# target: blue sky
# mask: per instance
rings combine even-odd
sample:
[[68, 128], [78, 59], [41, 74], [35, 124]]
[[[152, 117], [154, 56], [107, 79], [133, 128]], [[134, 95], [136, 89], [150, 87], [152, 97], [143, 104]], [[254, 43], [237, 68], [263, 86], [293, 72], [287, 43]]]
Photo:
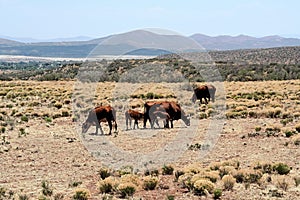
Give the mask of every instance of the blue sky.
[[16, 37], [28, 37], [40, 39], [44, 39], [81, 36], [100, 37], [112, 34], [124, 32], [137, 29], [150, 28], [159, 28], [171, 30], [187, 36], [196, 33], [201, 33], [213, 36], [218, 35], [234, 35], [245, 34], [258, 37], [269, 35], [300, 36], [300, 1], [296, 0], [203, 0], [192, 0], [188, 1], [170, 0], [100, 0], [0, 0], [0, 35]]

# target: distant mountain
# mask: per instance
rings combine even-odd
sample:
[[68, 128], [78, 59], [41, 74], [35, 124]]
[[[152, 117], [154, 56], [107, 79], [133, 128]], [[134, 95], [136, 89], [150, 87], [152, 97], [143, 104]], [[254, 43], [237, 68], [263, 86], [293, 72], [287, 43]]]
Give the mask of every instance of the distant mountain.
[[27, 37], [19, 37], [1, 36], [0, 34], [0, 38], [11, 40], [23, 43], [33, 43], [50, 42], [70, 42], [81, 41], [85, 41], [92, 40], [93, 38], [85, 36], [80, 36], [67, 38], [63, 38], [45, 39], [38, 39]]
[[300, 39], [294, 38], [286, 38], [275, 35], [276, 36], [269, 36], [258, 38], [245, 35], [231, 36], [219, 36], [213, 37], [201, 34], [195, 34], [189, 37], [193, 39], [196, 41], [207, 50], [226, 50], [245, 49], [268, 48], [276, 47], [291, 46], [300, 46]]
[[15, 41], [7, 39], [4, 39], [0, 38], [0, 47], [16, 46], [22, 45], [22, 43]]
[[0, 55], [17, 55], [30, 56], [53, 57], [80, 58], [91, 57], [95, 57], [103, 55], [160, 55], [169, 53], [198, 51], [209, 50], [224, 50], [247, 49], [270, 48], [274, 47], [295, 46], [300, 46], [300, 39], [292, 38], [286, 38], [278, 36], [269, 36], [258, 38], [245, 35], [231, 36], [223, 35], [213, 37], [201, 34], [195, 34], [189, 37], [186, 37], [178, 35], [169, 35], [159, 34], [143, 30], [138, 30], [95, 39], [91, 39], [83, 36], [70, 38], [61, 38], [40, 42], [22, 42], [6, 39], [0, 39]]

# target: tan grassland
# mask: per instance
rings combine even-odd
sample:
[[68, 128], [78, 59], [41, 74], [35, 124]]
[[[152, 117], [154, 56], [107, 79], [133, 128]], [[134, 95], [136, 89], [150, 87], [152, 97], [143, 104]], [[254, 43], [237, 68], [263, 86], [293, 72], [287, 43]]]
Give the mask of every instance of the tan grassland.
[[[220, 199], [298, 199], [300, 191], [300, 80], [284, 81], [236, 82], [215, 83], [220, 86], [216, 94], [216, 101], [205, 105], [193, 104], [190, 100], [192, 94], [187, 83], [157, 83], [139, 84], [106, 82], [95, 85], [81, 84], [71, 81], [40, 82], [36, 81], [0, 81], [0, 199], [80, 199], [74, 194], [82, 194], [89, 199], [122, 199], [124, 189], [132, 187], [136, 190], [124, 199], [195, 199], [216, 199], [216, 188], [222, 191]], [[147, 154], [170, 143], [183, 131], [188, 134], [188, 130], [195, 130], [193, 139], [187, 144], [184, 152], [173, 162], [167, 162], [150, 169], [159, 173], [150, 175], [142, 171], [131, 171], [132, 165], [117, 170], [100, 160], [97, 155], [104, 139], [127, 152]], [[143, 103], [151, 96], [162, 99], [178, 101], [186, 113], [191, 116], [191, 127], [186, 127], [181, 120], [174, 123], [175, 129], [158, 128], [151, 130], [148, 123], [148, 129], [126, 130], [124, 115], [125, 110], [133, 108], [143, 111]], [[117, 111], [118, 134], [98, 136], [92, 135], [96, 127], [91, 127], [86, 135], [79, 134], [81, 125], [87, 115], [87, 111], [94, 106], [112, 104]], [[222, 104], [225, 109], [222, 131], [217, 135], [216, 144], [209, 144], [205, 142], [209, 127], [222, 118]], [[104, 183], [113, 185], [111, 191], [103, 192]], [[279, 169], [283, 166], [291, 169], [286, 173], [280, 174]], [[203, 156], [198, 156], [206, 147], [213, 148]], [[105, 168], [110, 174], [110, 178], [101, 177]], [[106, 134], [109, 128], [106, 123], [101, 123]], [[167, 167], [175, 169], [169, 176], [167, 173]], [[43, 180], [50, 185], [42, 187]], [[45, 192], [46, 187], [52, 194]], [[96, 91], [95, 97], [91, 92]], [[140, 128], [144, 125], [140, 122]]]

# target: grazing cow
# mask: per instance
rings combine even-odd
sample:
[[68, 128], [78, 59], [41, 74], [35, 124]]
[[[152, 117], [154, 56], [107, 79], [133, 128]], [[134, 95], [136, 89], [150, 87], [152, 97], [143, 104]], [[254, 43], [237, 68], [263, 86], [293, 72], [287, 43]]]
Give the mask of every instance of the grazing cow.
[[208, 100], [209, 102], [211, 98], [213, 103], [215, 100], [215, 96], [216, 88], [212, 85], [202, 85], [200, 86], [199, 86], [194, 89], [194, 93], [191, 100], [194, 104], [198, 98], [199, 99], [201, 104], [202, 104], [202, 99], [204, 99], [206, 105], [207, 103], [208, 105]]
[[103, 131], [101, 126], [100, 123], [103, 122], [107, 121], [109, 126], [109, 135], [111, 135], [112, 127], [112, 122], [114, 122], [115, 133], [117, 131], [116, 112], [111, 106], [98, 106], [90, 111], [88, 117], [82, 126], [82, 133], [86, 133], [89, 128], [93, 125], [96, 126], [96, 136], [98, 133], [98, 127], [100, 130], [102, 135], [103, 133]]
[[134, 123], [133, 128], [134, 130], [136, 125], [138, 129], [139, 128], [138, 125], [138, 120], [140, 120], [144, 118], [144, 113], [141, 113], [137, 111], [129, 109], [129, 110], [125, 112], [126, 126], [126, 130], [128, 130], [128, 122], [130, 126], [131, 129], [131, 124], [133, 119], [134, 121]]
[[[173, 128], [173, 121], [176, 120], [182, 119], [187, 126], [191, 125], [190, 124], [190, 120], [188, 117], [181, 108], [179, 104], [175, 102], [163, 101], [154, 101], [150, 102], [146, 102], [144, 105], [145, 112], [144, 113], [144, 128], [146, 128], [146, 123], [148, 119], [149, 119], [151, 126], [152, 129], [153, 127], [153, 123], [151, 123], [151, 119], [154, 111], [160, 110], [168, 113], [170, 117], [171, 128]], [[169, 123], [167, 123], [165, 127], [168, 128], [169, 128]]]

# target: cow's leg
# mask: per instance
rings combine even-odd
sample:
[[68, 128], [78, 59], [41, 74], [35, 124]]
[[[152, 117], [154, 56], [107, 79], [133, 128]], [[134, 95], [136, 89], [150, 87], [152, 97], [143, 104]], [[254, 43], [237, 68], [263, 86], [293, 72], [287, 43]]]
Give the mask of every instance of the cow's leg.
[[134, 130], [136, 126], [138, 129], [138, 120], [136, 119], [134, 119], [134, 123], [133, 128]]
[[103, 132], [100, 122], [101, 124], [100, 120], [97, 124], [96, 122], [96, 133], [94, 134], [98, 135], [98, 130], [99, 128], [102, 135], [103, 133]]
[[204, 97], [205, 103], [205, 104], [209, 104], [208, 103], [207, 97]]
[[[129, 120], [129, 127], [131, 130], [131, 122], [132, 120], [130, 116], [128, 120]], [[127, 129], [128, 131], [128, 128]]]
[[126, 119], [126, 130], [128, 130], [128, 126], [129, 118], [126, 116], [125, 115]]
[[172, 129], [173, 127], [173, 120], [170, 120], [171, 126]]
[[169, 128], [169, 121], [167, 120], [166, 119], [165, 128]]
[[158, 127], [159, 129], [160, 127], [160, 126], [158, 122], [158, 119], [156, 119], [155, 122]]
[[144, 128], [146, 128], [147, 119], [148, 120], [149, 120], [150, 125], [151, 124], [151, 120], [149, 114], [150, 113], [145, 113], [144, 118]]
[[112, 121], [110, 120], [108, 120], [109, 130], [109, 135], [111, 135], [112, 127]]
[[114, 122], [115, 133], [117, 133], [117, 123], [115, 119]]

